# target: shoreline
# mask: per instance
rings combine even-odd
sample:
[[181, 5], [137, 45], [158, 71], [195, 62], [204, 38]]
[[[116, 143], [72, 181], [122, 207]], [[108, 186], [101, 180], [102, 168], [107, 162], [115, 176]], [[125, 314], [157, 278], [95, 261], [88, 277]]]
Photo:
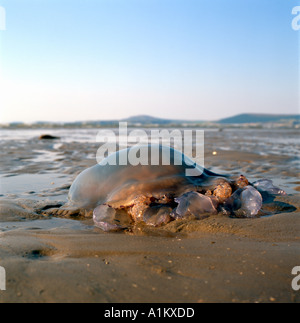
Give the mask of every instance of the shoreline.
[[[6, 291], [0, 291], [0, 303], [39, 302], [157, 303], [248, 302], [300, 302], [300, 294], [292, 289], [292, 269], [299, 265], [300, 235], [300, 184], [298, 162], [293, 155], [284, 154], [287, 149], [283, 143], [290, 139], [290, 135], [283, 132], [283, 138], [273, 143], [265, 138], [263, 142], [258, 132], [249, 139], [249, 132], [232, 132], [206, 132], [205, 145], [205, 166], [213, 170], [233, 174], [244, 173], [251, 181], [264, 177], [274, 180], [276, 184], [287, 190], [288, 195], [279, 197], [273, 200], [278, 214], [252, 219], [240, 219], [219, 215], [199, 220], [180, 220], [174, 221], [160, 228], [137, 226], [132, 233], [105, 233], [94, 227], [92, 219], [77, 219], [57, 217], [43, 217], [36, 211], [48, 205], [66, 203], [69, 185], [83, 169], [95, 164], [95, 153], [99, 145], [88, 136], [76, 141], [66, 133], [66, 139], [52, 143], [39, 141], [34, 138], [23, 140], [6, 139], [1, 154], [1, 164], [3, 189], [0, 198], [0, 265], [6, 269]], [[292, 147], [297, 152], [298, 143]]]

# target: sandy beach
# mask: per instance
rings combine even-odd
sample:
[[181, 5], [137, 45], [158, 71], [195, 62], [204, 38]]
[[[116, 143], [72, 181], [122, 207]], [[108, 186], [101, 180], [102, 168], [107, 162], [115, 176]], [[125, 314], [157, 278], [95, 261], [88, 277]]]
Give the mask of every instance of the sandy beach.
[[[291, 272], [295, 266], [300, 266], [300, 220], [299, 133], [295, 130], [248, 130], [228, 129], [223, 131], [205, 130], [205, 168], [228, 174], [244, 174], [251, 181], [264, 177], [271, 179], [288, 193], [277, 198], [264, 207], [265, 216], [252, 219], [238, 219], [219, 214], [200, 220], [176, 220], [160, 228], [151, 228], [140, 225], [131, 232], [105, 233], [94, 226], [91, 218], [71, 218], [44, 216], [41, 210], [66, 203], [69, 187], [79, 173], [96, 162], [95, 155], [99, 144], [95, 140], [98, 129], [57, 129], [53, 130], [37, 129], [33, 130], [1, 130], [0, 225], [0, 265], [6, 269], [6, 291], [0, 291], [0, 302], [61, 302], [146, 303], [157, 302], [180, 303], [231, 302], [300, 302], [300, 292], [293, 290], [291, 284], [294, 277]], [[53, 141], [37, 139], [43, 133], [50, 133], [61, 138]]]

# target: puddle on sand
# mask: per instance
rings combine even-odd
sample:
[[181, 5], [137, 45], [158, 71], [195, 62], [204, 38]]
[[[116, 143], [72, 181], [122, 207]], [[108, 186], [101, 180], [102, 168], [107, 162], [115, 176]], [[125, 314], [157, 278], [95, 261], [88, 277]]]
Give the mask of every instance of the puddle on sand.
[[61, 157], [60, 153], [56, 151], [42, 150], [33, 150], [34, 156], [29, 159], [36, 163], [46, 162], [50, 162], [49, 163], [55, 160], [56, 159]]
[[13, 196], [31, 198], [35, 198], [42, 195], [48, 193], [48, 197], [54, 196], [56, 197], [63, 196], [67, 193], [66, 189], [68, 189], [69, 178], [65, 175], [61, 174], [19, 174], [21, 175], [9, 176], [0, 176], [0, 196], [8, 197]]
[[50, 219], [39, 220], [12, 222], [4, 222], [0, 223], [0, 232], [14, 231], [16, 230], [20, 231], [27, 230], [33, 231], [31, 230], [73, 230], [77, 231], [78, 230], [89, 230], [93, 229], [93, 223], [84, 223], [83, 221], [79, 221], [70, 219], [56, 218], [48, 218]]

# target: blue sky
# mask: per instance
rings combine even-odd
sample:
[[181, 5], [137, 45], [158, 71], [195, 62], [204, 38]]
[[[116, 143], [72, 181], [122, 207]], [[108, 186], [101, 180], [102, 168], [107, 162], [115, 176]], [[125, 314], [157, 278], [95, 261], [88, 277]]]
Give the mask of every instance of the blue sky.
[[0, 99], [0, 122], [20, 121], [29, 122], [40, 120], [51, 121], [67, 121], [122, 118], [139, 114], [147, 114], [159, 117], [202, 120], [216, 120], [220, 118], [246, 112], [259, 113], [299, 113], [299, 59], [299, 31], [291, 29], [292, 8], [300, 4], [296, 1], [285, 0], [88, 0], [0, 0], [0, 4], [6, 11], [6, 31], [0, 31], [1, 80]]

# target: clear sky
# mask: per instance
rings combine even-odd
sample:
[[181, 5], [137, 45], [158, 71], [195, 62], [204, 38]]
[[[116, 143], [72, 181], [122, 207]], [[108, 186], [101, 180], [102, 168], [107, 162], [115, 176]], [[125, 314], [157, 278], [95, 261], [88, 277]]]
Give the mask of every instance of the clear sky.
[[6, 31], [0, 31], [1, 80], [0, 95], [0, 122], [65, 121], [115, 119], [141, 114], [146, 114], [158, 117], [197, 120], [214, 120], [240, 113], [299, 113], [299, 32], [292, 29], [292, 8], [300, 4], [295, 0], [54, 0], [0, 0], [0, 5], [6, 10]]

